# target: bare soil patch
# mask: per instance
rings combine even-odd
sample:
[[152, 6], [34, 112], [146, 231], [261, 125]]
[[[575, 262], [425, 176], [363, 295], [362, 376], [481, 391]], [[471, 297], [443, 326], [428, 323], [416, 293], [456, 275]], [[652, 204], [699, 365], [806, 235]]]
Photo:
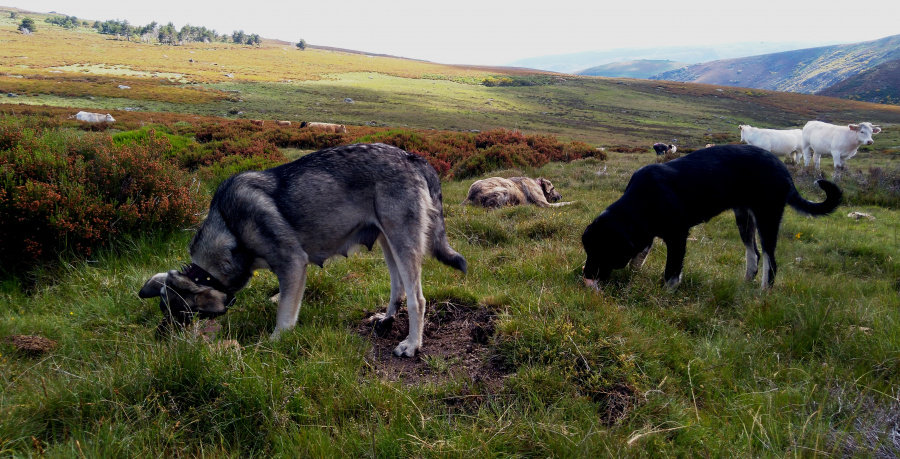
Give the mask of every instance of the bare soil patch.
[[51, 351], [56, 348], [58, 343], [56, 341], [37, 335], [10, 335], [5, 340], [14, 346], [18, 351], [28, 355], [37, 356]]
[[385, 310], [368, 313], [357, 328], [357, 332], [371, 341], [373, 345], [366, 358], [371, 367], [380, 378], [391, 381], [400, 381], [407, 385], [438, 384], [461, 380], [483, 386], [489, 393], [499, 389], [507, 372], [492, 351], [489, 340], [494, 333], [495, 313], [483, 306], [472, 306], [456, 304], [450, 301], [429, 304], [426, 311], [426, 323], [423, 337], [424, 343], [418, 354], [412, 358], [401, 358], [393, 355], [393, 350], [408, 334], [408, 317], [405, 305], [399, 309], [391, 331], [379, 337], [373, 330], [377, 314]]

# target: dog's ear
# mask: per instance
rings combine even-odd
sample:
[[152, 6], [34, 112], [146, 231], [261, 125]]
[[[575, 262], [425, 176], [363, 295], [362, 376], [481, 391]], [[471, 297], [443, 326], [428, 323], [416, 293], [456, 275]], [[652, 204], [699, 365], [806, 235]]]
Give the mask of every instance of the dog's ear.
[[139, 297], [144, 299], [149, 298], [157, 297], [161, 296], [161, 292], [165, 285], [166, 277], [169, 275], [166, 273], [158, 273], [150, 278], [138, 292]]
[[548, 180], [543, 178], [539, 178], [538, 181], [542, 189], [545, 193], [551, 191], [549, 190], [553, 187], [552, 183]]

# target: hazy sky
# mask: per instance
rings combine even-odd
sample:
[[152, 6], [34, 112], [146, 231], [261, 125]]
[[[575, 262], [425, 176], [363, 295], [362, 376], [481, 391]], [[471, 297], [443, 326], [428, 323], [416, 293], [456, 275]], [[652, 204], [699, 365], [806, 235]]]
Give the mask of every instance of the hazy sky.
[[634, 47], [652, 47], [753, 42], [858, 42], [900, 34], [900, 3], [896, 0], [871, 0], [860, 2], [824, 0], [734, 0], [718, 2], [703, 0], [541, 0], [498, 1], [484, 0], [222, 0], [212, 1], [178, 0], [118, 1], [106, 0], [33, 0], [0, 2], [6, 5], [43, 13], [52, 11], [91, 20], [122, 19], [136, 25], [173, 22], [178, 28], [186, 24], [214, 29], [221, 34], [238, 30], [293, 42], [304, 38], [308, 44], [337, 47], [452, 64], [501, 65], [526, 57]]

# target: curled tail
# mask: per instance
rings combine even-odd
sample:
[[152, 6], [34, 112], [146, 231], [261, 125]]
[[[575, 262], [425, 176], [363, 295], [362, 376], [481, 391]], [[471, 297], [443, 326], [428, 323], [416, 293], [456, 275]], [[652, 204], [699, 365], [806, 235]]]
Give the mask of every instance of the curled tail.
[[826, 197], [823, 202], [817, 203], [809, 201], [800, 196], [795, 188], [788, 197], [787, 203], [799, 212], [811, 215], [824, 215], [832, 212], [840, 204], [842, 197], [842, 192], [836, 184], [826, 180], [817, 180], [816, 184], [825, 191]]

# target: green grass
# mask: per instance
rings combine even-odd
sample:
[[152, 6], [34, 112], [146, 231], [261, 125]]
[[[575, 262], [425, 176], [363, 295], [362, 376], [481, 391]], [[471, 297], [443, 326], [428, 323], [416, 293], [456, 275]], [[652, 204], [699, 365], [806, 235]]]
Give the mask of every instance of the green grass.
[[[151, 274], [185, 264], [189, 232], [170, 239], [149, 238], [118, 246], [86, 261], [69, 261], [35, 274], [33, 289], [9, 278], [0, 287], [0, 336], [36, 333], [60, 342], [50, 354], [31, 358], [0, 342], [0, 450], [9, 455], [88, 456], [335, 457], [498, 457], [518, 456], [645, 457], [674, 456], [771, 457], [846, 454], [866, 457], [881, 449], [896, 452], [887, 433], [897, 420], [900, 371], [899, 210], [879, 207], [840, 207], [833, 215], [812, 220], [787, 210], [778, 246], [779, 273], [774, 291], [761, 292], [757, 283], [743, 283], [743, 249], [729, 212], [693, 229], [681, 287], [671, 292], [660, 284], [666, 247], [658, 242], [641, 271], [620, 270], [598, 294], [584, 288], [578, 275], [584, 256], [579, 242], [584, 226], [621, 193], [631, 171], [656, 159], [651, 155], [613, 154], [607, 162], [588, 160], [520, 172], [549, 178], [573, 205], [555, 209], [510, 208], [493, 211], [461, 206], [469, 182], [444, 182], [445, 213], [451, 244], [470, 260], [466, 277], [429, 259], [424, 266], [425, 297], [464, 296], [498, 311], [497, 331], [490, 341], [491, 354], [510, 371], [495, 389], [458, 377], [439, 384], [411, 385], [380, 380], [366, 357], [370, 344], [354, 331], [365, 313], [384, 306], [389, 296], [388, 275], [378, 249], [312, 268], [298, 327], [274, 343], [267, 338], [274, 324], [274, 307], [267, 299], [278, 287], [273, 274], [260, 272], [223, 321], [223, 337], [240, 341], [241, 351], [218, 351], [182, 336], [159, 342], [152, 335], [160, 314], [155, 302], [139, 300], [134, 293]], [[450, 374], [457, 359], [424, 357], [432, 372]], [[851, 209], [872, 213], [878, 219], [857, 221], [845, 217]], [[460, 399], [476, 401], [461, 405], [447, 402]]]
[[[777, 249], [779, 271], [773, 291], [743, 281], [744, 251], [730, 211], [692, 229], [681, 287], [671, 292], [660, 283], [667, 249], [658, 241], [641, 271], [621, 270], [597, 293], [584, 287], [579, 274], [585, 257], [579, 241], [583, 228], [622, 193], [633, 170], [656, 161], [655, 155], [611, 153], [608, 162], [593, 159], [496, 174], [548, 177], [573, 205], [552, 209], [524, 207], [492, 211], [460, 205], [471, 181], [443, 182], [446, 223], [451, 244], [468, 259], [470, 272], [464, 276], [430, 259], [424, 264], [423, 285], [426, 299], [484, 306], [496, 315], [496, 333], [488, 340], [488, 360], [506, 373], [492, 382], [454, 376], [459, 358], [430, 356], [427, 336], [422, 354], [426, 370], [447, 376], [435, 383], [412, 384], [380, 378], [369, 340], [356, 334], [361, 319], [389, 301], [389, 276], [378, 248], [330, 261], [324, 269], [312, 266], [297, 328], [273, 342], [275, 276], [261, 271], [222, 320], [222, 338], [239, 341], [241, 350], [218, 350], [182, 335], [158, 341], [153, 332], [161, 316], [156, 302], [138, 300], [136, 293], [150, 275], [186, 264], [190, 231], [166, 238], [153, 234], [106, 249], [85, 260], [65, 258], [18, 278], [0, 277], [0, 456], [97, 457], [787, 457], [898, 455], [891, 436], [900, 420], [900, 205], [895, 195], [867, 193], [864, 172], [874, 165], [897, 174], [898, 109], [820, 97], [650, 81], [568, 77], [535, 86], [491, 87], [480, 85], [481, 73], [398, 61], [396, 73], [365, 70], [315, 75], [281, 83], [283, 73], [308, 59], [328, 69], [328, 56], [273, 51], [278, 61], [207, 51], [218, 61], [250, 70], [256, 82], [216, 79], [199, 71], [191, 77], [208, 88], [229, 91], [229, 100], [195, 104], [102, 97], [63, 97], [40, 93], [3, 100], [5, 104], [54, 105], [107, 112], [127, 108], [222, 116], [239, 109], [245, 118], [332, 121], [346, 124], [460, 130], [516, 129], [609, 147], [649, 148], [653, 142], [678, 140], [680, 150], [712, 143], [738, 142], [738, 124], [778, 127], [800, 126], [813, 117], [839, 123], [868, 120], [885, 125], [885, 131], [848, 163], [851, 173], [841, 182], [848, 199], [832, 216], [814, 219], [786, 210]], [[135, 44], [98, 40], [83, 31], [71, 49], [93, 64], [138, 71], [186, 72], [189, 48], [143, 47], [147, 62], [100, 62], [95, 56], [134, 56]], [[39, 72], [58, 64], [58, 55], [14, 37], [32, 65], [8, 65], [8, 74]], [[53, 351], [37, 356], [17, 351], [5, 336], [41, 334], [59, 343]], [[387, 59], [334, 53], [334, 65], [389, 68]], [[822, 199], [811, 175], [793, 170], [802, 195]], [[848, 219], [849, 211], [869, 212], [875, 221]], [[162, 53], [179, 54], [178, 61], [161, 60]], [[826, 157], [822, 169], [828, 178], [833, 171]], [[308, 151], [285, 150], [291, 160]]]

